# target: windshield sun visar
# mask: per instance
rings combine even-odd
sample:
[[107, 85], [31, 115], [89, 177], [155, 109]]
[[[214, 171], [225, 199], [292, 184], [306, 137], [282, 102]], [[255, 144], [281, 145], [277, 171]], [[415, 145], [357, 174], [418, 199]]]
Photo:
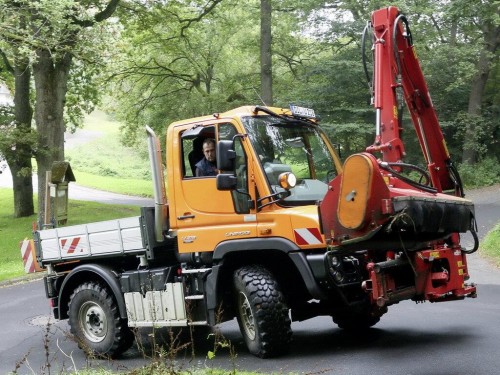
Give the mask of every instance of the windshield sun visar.
[[331, 151], [325, 142], [325, 137], [318, 127], [299, 122], [287, 121], [270, 116], [258, 116], [256, 117], [246, 117], [242, 119], [256, 154], [259, 158], [273, 192], [278, 192], [283, 190], [278, 183], [278, 176], [284, 172], [293, 172], [297, 178], [297, 185], [290, 190], [291, 195], [283, 201], [292, 204], [309, 204], [313, 201], [322, 200], [327, 190], [327, 183], [337, 175]]

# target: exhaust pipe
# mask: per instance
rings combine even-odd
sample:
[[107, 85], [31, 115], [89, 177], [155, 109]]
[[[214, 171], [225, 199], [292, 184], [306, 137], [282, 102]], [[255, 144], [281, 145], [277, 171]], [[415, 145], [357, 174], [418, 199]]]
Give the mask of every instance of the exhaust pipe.
[[148, 137], [148, 146], [150, 163], [152, 175], [155, 206], [155, 227], [154, 225], [155, 238], [157, 242], [164, 242], [164, 233], [167, 229], [166, 220], [168, 213], [168, 202], [167, 204], [165, 185], [162, 164], [160, 141], [152, 129], [146, 125], [146, 129]]

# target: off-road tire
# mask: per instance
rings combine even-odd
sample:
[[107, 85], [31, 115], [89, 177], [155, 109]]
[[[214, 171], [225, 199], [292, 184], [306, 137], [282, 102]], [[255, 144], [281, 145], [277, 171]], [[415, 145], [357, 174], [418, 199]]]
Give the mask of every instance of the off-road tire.
[[89, 355], [94, 356], [115, 358], [128, 349], [132, 344], [135, 337], [127, 325], [125, 320], [121, 319], [116, 302], [109, 289], [95, 282], [88, 282], [80, 285], [74, 290], [70, 297], [68, 311], [70, 331], [76, 339], [80, 348], [81, 348]]
[[256, 265], [249, 265], [238, 269], [234, 274], [234, 298], [236, 305], [237, 319], [242, 335], [250, 353], [262, 358], [276, 357], [285, 353], [289, 350], [292, 334], [290, 317], [288, 313], [289, 309], [278, 284], [274, 277], [266, 268]]

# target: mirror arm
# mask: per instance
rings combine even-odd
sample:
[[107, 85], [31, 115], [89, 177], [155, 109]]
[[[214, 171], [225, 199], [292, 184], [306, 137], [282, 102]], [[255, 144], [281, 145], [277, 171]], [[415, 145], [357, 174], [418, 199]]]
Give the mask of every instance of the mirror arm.
[[278, 202], [290, 196], [292, 194], [291, 193], [288, 189], [287, 191], [275, 193], [258, 199], [256, 204], [260, 204], [263, 200], [274, 198], [279, 198], [275, 200], [272, 200], [264, 204], [257, 207], [257, 211], [259, 211], [263, 208], [267, 206]]
[[248, 134], [244, 134], [238, 133], [239, 134], [235, 134], [232, 139], [233, 145], [236, 138], [242, 138], [240, 139], [245, 140], [245, 138], [248, 138]]
[[246, 196], [249, 197], [248, 201], [250, 210], [251, 209], [255, 209], [255, 203], [253, 199], [251, 199], [251, 195], [248, 193], [244, 191], [238, 189], [234, 189], [234, 191], [238, 193]]

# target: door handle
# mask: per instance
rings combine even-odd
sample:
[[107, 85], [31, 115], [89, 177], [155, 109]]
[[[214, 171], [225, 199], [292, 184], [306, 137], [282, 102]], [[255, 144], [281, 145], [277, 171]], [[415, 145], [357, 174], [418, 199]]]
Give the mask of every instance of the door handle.
[[177, 217], [178, 220], [182, 220], [194, 218], [195, 216], [195, 215], [187, 213], [187, 214], [180, 216]]

